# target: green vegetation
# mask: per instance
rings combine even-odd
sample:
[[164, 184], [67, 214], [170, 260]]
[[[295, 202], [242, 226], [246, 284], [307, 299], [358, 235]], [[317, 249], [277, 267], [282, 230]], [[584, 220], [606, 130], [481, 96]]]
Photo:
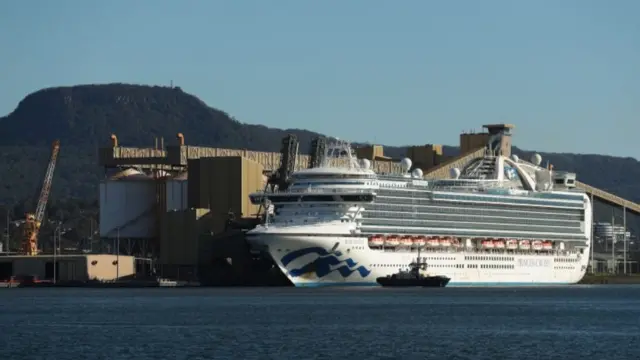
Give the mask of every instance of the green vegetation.
[[[297, 129], [280, 130], [257, 125], [242, 124], [224, 112], [210, 107], [196, 97], [184, 92], [179, 88], [143, 86], [123, 84], [108, 84], [50, 88], [35, 92], [23, 99], [12, 113], [0, 119], [1, 132], [0, 139], [0, 207], [0, 230], [4, 224], [4, 213], [9, 207], [18, 215], [26, 209], [32, 210], [41, 185], [53, 140], [61, 139], [61, 151], [54, 179], [49, 212], [50, 217], [62, 216], [67, 219], [76, 216], [82, 211], [97, 211], [98, 183], [105, 173], [97, 164], [97, 147], [108, 145], [110, 133], [116, 133], [122, 146], [153, 146], [154, 137], [165, 137], [165, 144], [175, 141], [175, 134], [182, 131], [188, 144], [278, 152], [281, 138], [290, 133], [297, 135], [301, 143], [301, 150], [305, 152], [316, 133]], [[558, 169], [577, 172], [580, 180], [630, 199], [640, 202], [637, 181], [640, 176], [640, 165], [636, 159], [594, 155], [541, 153], [545, 161], [549, 161]], [[385, 147], [385, 154], [394, 157], [401, 157], [406, 149], [399, 147]], [[444, 147], [445, 155], [455, 155], [459, 150], [454, 147]], [[516, 153], [528, 159], [532, 153], [515, 149]], [[601, 211], [605, 220], [611, 211]]]

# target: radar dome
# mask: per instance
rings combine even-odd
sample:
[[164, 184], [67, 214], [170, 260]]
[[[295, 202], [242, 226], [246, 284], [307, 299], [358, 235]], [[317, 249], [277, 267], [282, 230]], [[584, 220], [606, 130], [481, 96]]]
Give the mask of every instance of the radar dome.
[[532, 155], [531, 161], [534, 165], [539, 166], [541, 164], [542, 160], [542, 159], [541, 155], [537, 154]]
[[411, 159], [407, 158], [403, 158], [401, 162], [401, 166], [404, 171], [408, 171], [411, 167], [412, 166], [412, 162]]
[[512, 160], [517, 163], [519, 161], [519, 157], [515, 154], [512, 155]]
[[451, 178], [456, 179], [460, 176], [460, 169], [456, 168], [452, 168], [450, 171], [450, 174]]
[[422, 178], [423, 176], [423, 171], [419, 168], [417, 168], [412, 171], [412, 175], [416, 178]]
[[365, 169], [370, 169], [371, 164], [370, 160], [366, 159], [361, 159], [360, 162], [362, 168]]

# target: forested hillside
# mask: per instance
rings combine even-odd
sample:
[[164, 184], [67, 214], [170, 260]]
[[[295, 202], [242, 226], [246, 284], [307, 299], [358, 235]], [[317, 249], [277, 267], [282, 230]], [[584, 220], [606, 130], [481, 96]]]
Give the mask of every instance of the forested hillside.
[[[189, 144], [206, 146], [269, 151], [279, 151], [281, 139], [288, 133], [296, 134], [301, 143], [301, 150], [306, 150], [316, 133], [299, 129], [276, 129], [263, 126], [243, 124], [221, 110], [212, 108], [196, 97], [177, 88], [120, 84], [85, 85], [44, 89], [26, 96], [9, 115], [0, 118], [0, 204], [3, 208], [26, 205], [31, 207], [39, 190], [49, 156], [51, 141], [60, 138], [62, 145], [52, 192], [52, 206], [71, 207], [78, 206], [95, 208], [97, 197], [97, 184], [103, 173], [97, 165], [97, 148], [108, 144], [110, 133], [117, 133], [121, 145], [128, 146], [152, 146], [154, 137], [164, 137], [172, 142], [177, 132], [182, 132]], [[557, 168], [577, 172], [580, 180], [630, 199], [640, 202], [637, 180], [640, 176], [640, 164], [636, 159], [594, 155], [544, 153], [544, 149], [529, 149], [537, 151]], [[406, 151], [401, 147], [385, 147], [385, 154], [394, 157], [401, 157]], [[456, 147], [445, 147], [445, 154], [454, 155], [459, 151]], [[515, 148], [515, 152], [528, 159], [532, 154]]]

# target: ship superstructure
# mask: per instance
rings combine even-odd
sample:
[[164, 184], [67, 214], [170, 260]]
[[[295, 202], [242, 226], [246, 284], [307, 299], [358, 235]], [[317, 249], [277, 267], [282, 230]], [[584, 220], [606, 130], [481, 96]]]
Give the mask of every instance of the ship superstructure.
[[403, 175], [375, 174], [368, 160], [357, 160], [349, 144], [343, 141], [334, 141], [326, 145], [324, 160], [318, 167], [293, 172], [291, 185], [284, 191], [271, 191], [251, 194], [252, 202], [265, 204], [268, 209], [265, 222], [247, 234], [252, 249], [267, 252], [285, 275], [297, 286], [342, 285], [376, 285], [376, 278], [394, 273], [408, 265], [420, 250], [429, 272], [451, 278], [449, 285], [523, 285], [570, 284], [578, 282], [586, 272], [591, 236], [592, 205], [585, 193], [575, 189], [575, 174], [556, 171], [541, 166], [541, 157], [535, 153], [530, 162], [502, 154], [498, 146], [502, 132], [489, 137], [484, 157], [473, 160], [460, 169], [452, 169], [449, 179], [425, 180], [420, 168], [412, 168], [411, 159], [402, 159]]

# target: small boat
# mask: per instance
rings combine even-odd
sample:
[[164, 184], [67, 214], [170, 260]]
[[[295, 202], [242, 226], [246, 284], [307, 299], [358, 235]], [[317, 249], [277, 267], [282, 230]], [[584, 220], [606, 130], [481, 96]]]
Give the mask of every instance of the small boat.
[[369, 246], [378, 247], [383, 246], [385, 241], [383, 236], [381, 235], [374, 235], [370, 237], [368, 242]]
[[450, 280], [450, 278], [445, 276], [431, 276], [426, 273], [426, 263], [420, 256], [420, 251], [418, 251], [417, 260], [409, 264], [410, 268], [407, 272], [402, 270], [394, 274], [383, 277], [378, 277], [376, 280], [378, 284], [384, 287], [446, 287]]
[[439, 243], [439, 245], [443, 247], [447, 247], [451, 246], [451, 238], [449, 237], [443, 237], [445, 238], [440, 238]]
[[458, 238], [452, 238], [451, 243], [452, 246], [457, 248], [461, 246], [461, 243]]
[[490, 249], [494, 248], [494, 244], [492, 240], [490, 239], [488, 240], [483, 240], [481, 243], [482, 248], [489, 249]]
[[544, 241], [542, 244], [542, 248], [545, 250], [553, 250], [553, 243], [550, 241]]
[[427, 241], [427, 246], [432, 247], [438, 247], [440, 243], [439, 242], [439, 238], [437, 237], [430, 237]]
[[498, 239], [494, 241], [493, 242], [494, 248], [499, 249], [504, 249], [505, 247], [505, 239]]
[[519, 248], [523, 250], [529, 250], [531, 248], [529, 240], [521, 240], [519, 243]]
[[402, 236], [400, 240], [400, 244], [404, 246], [412, 246], [413, 242], [412, 237], [410, 236]]
[[426, 238], [423, 236], [418, 236], [413, 239], [413, 245], [416, 247], [421, 248], [425, 246], [426, 244]]
[[518, 241], [514, 239], [509, 239], [506, 244], [506, 248], [512, 250], [514, 250], [518, 248]]
[[384, 243], [385, 246], [394, 247], [399, 245], [400, 243], [400, 239], [395, 235], [388, 235]]

